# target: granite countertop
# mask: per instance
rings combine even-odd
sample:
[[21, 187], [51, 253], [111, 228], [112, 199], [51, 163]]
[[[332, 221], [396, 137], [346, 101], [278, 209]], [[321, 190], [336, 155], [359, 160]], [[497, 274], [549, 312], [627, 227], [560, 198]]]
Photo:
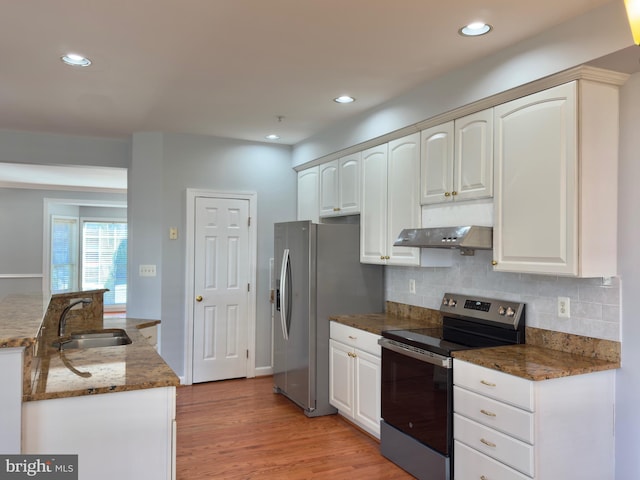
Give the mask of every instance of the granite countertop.
[[372, 313], [370, 314], [362, 314], [340, 315], [331, 316], [330, 320], [379, 335], [382, 331], [389, 330], [414, 329], [428, 327], [436, 327], [441, 326], [427, 320], [399, 316], [387, 313]]
[[179, 385], [179, 379], [170, 367], [163, 360], [152, 345], [150, 345], [138, 330], [159, 323], [155, 321], [117, 318], [104, 320], [104, 328], [124, 328], [133, 342], [128, 345], [107, 347], [103, 348], [75, 349], [60, 352], [54, 348], [46, 348], [38, 354], [39, 365], [34, 370], [30, 392], [24, 391], [23, 401], [39, 400], [160, 387]]
[[49, 298], [39, 294], [16, 294], [3, 298], [0, 302], [0, 348], [22, 347], [26, 347], [35, 343], [38, 332], [49, 303]]
[[[453, 352], [454, 357], [465, 361], [523, 378], [536, 381], [595, 372], [620, 368], [619, 356], [613, 355], [597, 358], [596, 352], [585, 347], [585, 340], [595, 340], [584, 337], [567, 339], [566, 335], [555, 332], [546, 332], [543, 336], [533, 329], [527, 329], [527, 338], [539, 343], [464, 350]], [[385, 330], [404, 329], [411, 329], [442, 326], [441, 319], [437, 311], [422, 311], [416, 307], [408, 309], [402, 305], [388, 304], [392, 309], [391, 313], [339, 315], [331, 316], [331, 320], [379, 335]], [[559, 346], [574, 350], [561, 351]], [[557, 341], [558, 334], [562, 336], [562, 342]]]
[[598, 359], [532, 345], [524, 344], [457, 351], [452, 354], [454, 358], [530, 380], [538, 381], [620, 368], [619, 362]]
[[[155, 325], [160, 321], [126, 318], [98, 318], [90, 321], [106, 328], [124, 328], [133, 342], [129, 345], [98, 348], [68, 350], [61, 352], [49, 345], [50, 341], [43, 338], [45, 320], [60, 313], [51, 304], [53, 297], [66, 297], [62, 295], [52, 297], [37, 294], [12, 294], [0, 300], [0, 348], [24, 348], [24, 368], [23, 401], [39, 400], [179, 385], [179, 378], [138, 330]], [[80, 295], [96, 294], [101, 297], [101, 291], [87, 291]]]

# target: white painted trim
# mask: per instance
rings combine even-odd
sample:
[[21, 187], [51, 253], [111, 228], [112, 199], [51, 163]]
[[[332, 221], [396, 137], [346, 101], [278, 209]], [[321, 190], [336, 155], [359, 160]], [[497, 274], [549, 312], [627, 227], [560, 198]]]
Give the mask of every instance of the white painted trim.
[[62, 205], [70, 205], [86, 207], [102, 207], [127, 208], [127, 201], [121, 201], [97, 200], [45, 198], [44, 198], [43, 205], [43, 256], [43, 272], [42, 276], [43, 280], [42, 284], [43, 294], [47, 297], [51, 295], [50, 290], [50, 229], [51, 205], [57, 204]]
[[269, 376], [273, 375], [273, 367], [269, 366], [264, 366], [260, 367], [255, 368], [255, 375], [256, 377], [265, 376]]
[[42, 278], [44, 274], [40, 273], [36, 273], [32, 274], [0, 274], [0, 279], [5, 279], [24, 278]]
[[195, 297], [194, 272], [195, 253], [194, 249], [195, 235], [195, 201], [197, 197], [235, 199], [245, 200], [249, 201], [249, 215], [251, 219], [251, 225], [249, 231], [249, 244], [250, 256], [249, 263], [251, 283], [247, 312], [248, 320], [247, 336], [249, 355], [247, 359], [247, 378], [256, 377], [255, 357], [256, 341], [257, 275], [257, 192], [229, 192], [187, 188], [186, 193], [186, 232], [185, 239], [186, 245], [185, 286], [185, 316], [186, 320], [185, 333], [185, 343], [184, 378], [180, 380], [186, 385], [191, 385], [193, 381], [193, 348], [194, 312], [192, 299]]

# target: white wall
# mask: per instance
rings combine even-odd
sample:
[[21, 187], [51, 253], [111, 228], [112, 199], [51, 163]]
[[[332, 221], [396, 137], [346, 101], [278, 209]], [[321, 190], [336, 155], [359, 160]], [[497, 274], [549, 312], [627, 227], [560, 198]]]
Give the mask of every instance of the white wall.
[[633, 44], [622, 1], [614, 1], [606, 5], [549, 30], [537, 36], [428, 82], [386, 103], [343, 122], [338, 123], [296, 145], [293, 151], [293, 164], [295, 168], [318, 158], [411, 125], [495, 94], [581, 64], [627, 47]]
[[[144, 133], [134, 134], [129, 203], [131, 269], [136, 269], [139, 263], [157, 264], [159, 276], [155, 279], [139, 278], [130, 270], [135, 287], [131, 289], [128, 308], [131, 315], [141, 318], [160, 318], [162, 322], [162, 353], [164, 358], [180, 376], [184, 371], [185, 327], [185, 260], [186, 188], [242, 192], [256, 192], [258, 207], [257, 284], [256, 367], [271, 367], [271, 310], [269, 300], [269, 260], [273, 255], [273, 223], [295, 219], [296, 209], [295, 205], [297, 176], [291, 168], [291, 152], [289, 147], [196, 135]], [[168, 227], [179, 227], [178, 240], [168, 240]]]
[[618, 370], [616, 384], [616, 480], [623, 480], [640, 478], [640, 387], [640, 322], [637, 298], [640, 292], [640, 249], [638, 248], [640, 236], [640, 224], [638, 210], [640, 203], [640, 137], [637, 132], [640, 127], [640, 74], [634, 74], [624, 86], [621, 93], [621, 113], [619, 203], [619, 270], [622, 280], [622, 369]]

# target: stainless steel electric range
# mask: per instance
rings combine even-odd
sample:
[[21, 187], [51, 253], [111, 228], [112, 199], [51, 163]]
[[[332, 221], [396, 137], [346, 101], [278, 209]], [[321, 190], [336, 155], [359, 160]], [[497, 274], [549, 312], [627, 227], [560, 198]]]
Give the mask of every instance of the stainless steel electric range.
[[386, 457], [419, 479], [430, 480], [453, 480], [453, 369], [452, 352], [466, 349], [524, 343], [525, 304], [511, 301], [446, 293], [440, 307], [443, 323], [442, 328], [432, 328], [383, 331], [379, 342], [382, 347], [381, 442], [381, 453]]

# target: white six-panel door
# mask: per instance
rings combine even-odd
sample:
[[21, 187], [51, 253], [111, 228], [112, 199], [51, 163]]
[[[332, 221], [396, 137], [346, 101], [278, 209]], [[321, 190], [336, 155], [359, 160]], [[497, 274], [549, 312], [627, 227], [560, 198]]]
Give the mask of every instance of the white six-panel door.
[[247, 347], [249, 284], [250, 273], [249, 258], [249, 201], [240, 199], [197, 197], [195, 208], [194, 322], [193, 327], [193, 383], [247, 376]]

